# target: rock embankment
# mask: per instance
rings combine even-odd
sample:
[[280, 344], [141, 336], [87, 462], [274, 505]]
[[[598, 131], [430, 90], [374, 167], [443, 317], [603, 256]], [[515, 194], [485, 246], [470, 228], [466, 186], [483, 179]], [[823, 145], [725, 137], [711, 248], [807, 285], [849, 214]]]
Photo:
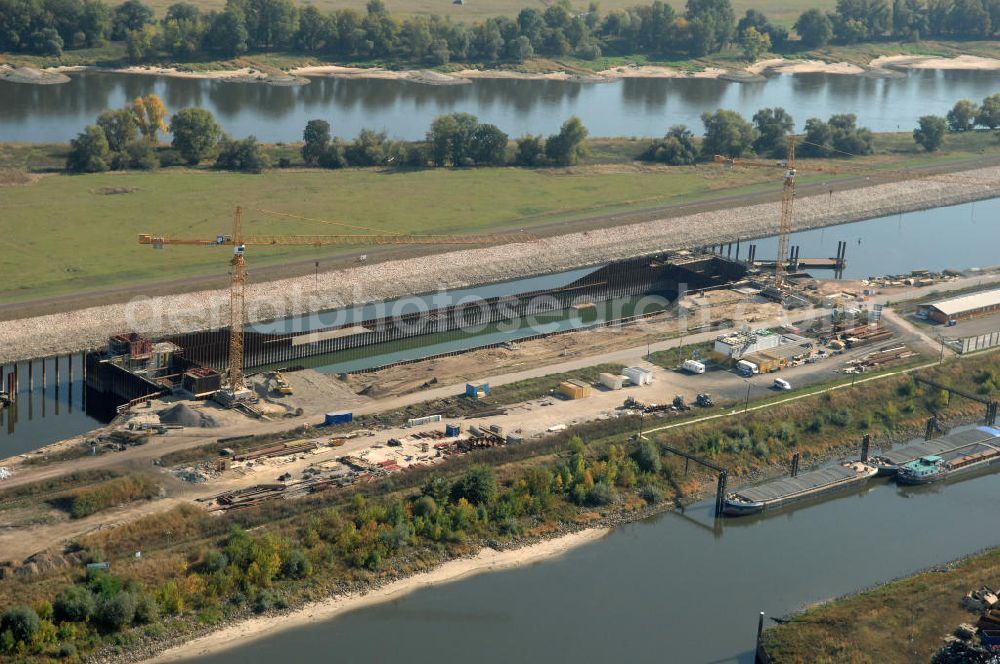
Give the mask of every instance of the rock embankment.
[[[248, 296], [248, 318], [253, 321], [318, 311], [408, 295], [496, 282], [576, 268], [648, 253], [774, 235], [781, 203], [765, 203], [551, 237], [509, 245], [464, 250], [423, 257], [365, 265], [327, 273], [317, 287], [312, 276], [278, 280], [253, 285]], [[97, 347], [103, 343], [109, 331], [136, 330], [153, 336], [223, 326], [227, 320], [228, 291], [214, 290], [152, 298], [70, 312], [5, 322], [0, 328], [0, 363]], [[998, 188], [985, 183], [1000, 182], [1000, 166], [949, 174], [947, 178], [894, 182], [803, 198], [796, 202], [794, 228], [799, 230], [996, 197]]]

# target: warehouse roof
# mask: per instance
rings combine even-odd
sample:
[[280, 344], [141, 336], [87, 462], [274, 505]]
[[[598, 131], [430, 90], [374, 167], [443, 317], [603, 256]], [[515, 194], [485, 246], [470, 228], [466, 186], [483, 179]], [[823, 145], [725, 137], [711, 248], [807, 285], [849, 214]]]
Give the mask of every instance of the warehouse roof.
[[946, 315], [952, 315], [968, 311], [975, 310], [987, 307], [1000, 305], [1000, 289], [990, 290], [969, 295], [943, 300], [936, 302], [930, 303], [925, 306], [934, 308]]

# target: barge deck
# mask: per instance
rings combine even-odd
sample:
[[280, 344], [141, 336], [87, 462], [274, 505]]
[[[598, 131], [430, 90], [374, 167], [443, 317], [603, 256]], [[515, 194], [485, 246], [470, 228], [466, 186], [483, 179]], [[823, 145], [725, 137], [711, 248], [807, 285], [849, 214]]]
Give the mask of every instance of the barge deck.
[[867, 480], [875, 476], [877, 472], [875, 467], [859, 461], [853, 461], [808, 472], [760, 485], [741, 489], [733, 492], [727, 496], [723, 513], [730, 516], [737, 516], [757, 513], [777, 508], [801, 500], [844, 489]]

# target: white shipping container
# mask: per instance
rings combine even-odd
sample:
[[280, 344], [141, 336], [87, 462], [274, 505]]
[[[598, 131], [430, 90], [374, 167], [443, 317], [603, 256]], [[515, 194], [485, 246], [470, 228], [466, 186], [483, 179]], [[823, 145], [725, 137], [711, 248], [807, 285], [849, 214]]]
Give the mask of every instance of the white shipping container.
[[639, 386], [652, 384], [653, 379], [653, 373], [647, 370], [639, 367], [629, 367], [624, 370], [623, 373], [632, 383]]
[[602, 386], [612, 390], [618, 390], [622, 388], [627, 379], [623, 376], [606, 373], [601, 373], [599, 376], [599, 381]]
[[686, 371], [693, 374], [704, 374], [706, 369], [705, 365], [702, 363], [692, 359], [693, 360], [687, 360], [682, 364], [682, 368]]

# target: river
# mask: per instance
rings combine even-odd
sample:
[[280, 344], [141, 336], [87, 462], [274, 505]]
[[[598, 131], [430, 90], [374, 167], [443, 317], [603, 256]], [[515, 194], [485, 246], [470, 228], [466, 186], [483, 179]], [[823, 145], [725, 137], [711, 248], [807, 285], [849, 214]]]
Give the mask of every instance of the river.
[[763, 516], [714, 522], [709, 503], [615, 529], [610, 535], [555, 560], [424, 589], [395, 600], [349, 613], [331, 621], [282, 632], [242, 647], [191, 660], [203, 664], [264, 664], [290, 657], [303, 662], [332, 658], [353, 662], [406, 662], [410, 664], [469, 661], [481, 663], [602, 661], [703, 663], [752, 662], [758, 611], [777, 617], [805, 605], [859, 590], [1000, 543], [1000, 517], [995, 509], [1000, 473], [955, 483], [904, 490], [882, 480], [846, 495]]
[[700, 133], [700, 114], [720, 108], [734, 109], [748, 118], [761, 107], [782, 106], [794, 116], [799, 130], [810, 116], [826, 118], [833, 113], [855, 113], [861, 124], [877, 131], [910, 131], [920, 116], [931, 113], [943, 115], [960, 98], [979, 100], [1000, 90], [1000, 76], [995, 72], [959, 70], [913, 70], [898, 78], [876, 78], [853, 75], [803, 74], [774, 76], [763, 82], [740, 83], [714, 79], [624, 79], [602, 84], [543, 80], [478, 79], [467, 85], [436, 86], [395, 80], [316, 78], [308, 85], [289, 87], [146, 75], [87, 72], [71, 74], [71, 82], [59, 85], [27, 85], [0, 81], [0, 142], [66, 142], [105, 109], [123, 106], [136, 96], [157, 93], [171, 111], [195, 105], [213, 112], [226, 131], [235, 136], [255, 135], [264, 142], [299, 142], [306, 122], [316, 117], [329, 120], [337, 136], [354, 137], [362, 128], [383, 129], [394, 139], [421, 139], [436, 115], [453, 112], [469, 112], [513, 135], [554, 132], [569, 115], [578, 114], [593, 136], [662, 136], [670, 125], [685, 124]]

